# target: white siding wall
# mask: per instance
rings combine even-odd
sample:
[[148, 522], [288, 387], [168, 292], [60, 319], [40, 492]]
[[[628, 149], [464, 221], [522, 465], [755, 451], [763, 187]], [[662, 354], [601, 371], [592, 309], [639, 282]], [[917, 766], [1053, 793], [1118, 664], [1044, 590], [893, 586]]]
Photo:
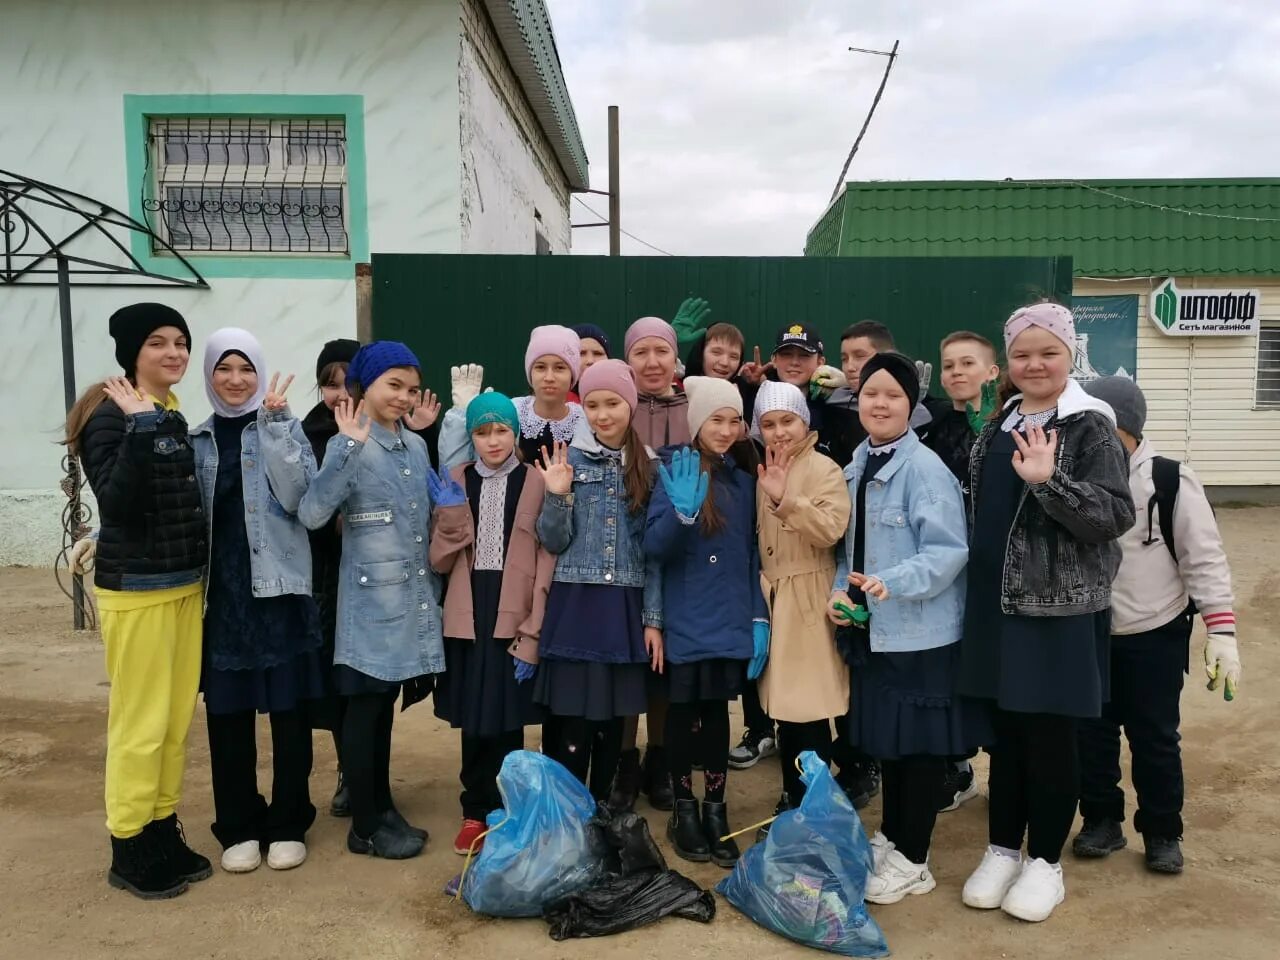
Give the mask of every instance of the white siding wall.
[[[1280, 410], [1254, 410], [1258, 343], [1255, 337], [1169, 337], [1158, 332], [1148, 314], [1147, 296], [1164, 278], [1118, 283], [1078, 280], [1074, 284], [1075, 295], [1134, 294], [1139, 295], [1137, 378], [1148, 400], [1147, 436], [1162, 454], [1188, 462], [1207, 485], [1227, 486], [1280, 485]], [[1263, 322], [1280, 322], [1280, 281], [1247, 277], [1180, 277], [1175, 278], [1180, 290], [1212, 288], [1258, 288], [1261, 292], [1260, 312]]]

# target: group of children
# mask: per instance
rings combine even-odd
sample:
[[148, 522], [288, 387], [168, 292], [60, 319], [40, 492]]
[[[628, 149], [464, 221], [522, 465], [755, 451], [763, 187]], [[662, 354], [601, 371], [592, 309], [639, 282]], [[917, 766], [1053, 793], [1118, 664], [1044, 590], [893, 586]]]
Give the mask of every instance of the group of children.
[[[679, 857], [731, 867], [739, 857], [725, 799], [728, 768], [751, 765], [777, 743], [783, 769], [779, 813], [801, 802], [798, 754], [811, 749], [840, 765], [855, 804], [884, 790], [867, 900], [888, 904], [935, 888], [928, 857], [936, 815], [977, 793], [968, 757], [990, 752], [990, 845], [962, 890], [965, 904], [1043, 921], [1066, 895], [1059, 860], [1079, 802], [1085, 821], [1074, 852], [1099, 857], [1123, 846], [1118, 727], [1130, 736], [1149, 866], [1170, 873], [1182, 868], [1177, 708], [1194, 599], [1210, 628], [1205, 670], [1233, 696], [1240, 675], [1225, 556], [1202, 489], [1185, 467], [1175, 498], [1151, 495], [1154, 453], [1141, 435], [1146, 409], [1136, 385], [1110, 377], [1088, 392], [1070, 378], [1076, 340], [1070, 311], [1046, 301], [1016, 310], [1003, 329], [1008, 368], [1001, 381], [995, 346], [976, 333], [954, 333], [941, 344], [944, 402], [926, 396], [931, 369], [896, 352], [888, 328], [867, 320], [844, 331], [840, 367], [827, 366], [820, 333], [802, 322], [782, 328], [766, 365], [731, 324], [708, 325], [705, 301], [686, 301], [672, 323], [646, 316], [627, 329], [620, 359], [599, 326], [534, 328], [523, 360], [531, 393], [516, 399], [485, 389], [479, 364], [452, 368], [452, 406], [442, 418], [410, 348], [391, 341], [326, 343], [315, 370], [322, 401], [299, 422], [251, 333], [219, 329], [204, 347], [205, 388], [215, 414], [189, 430], [172, 389], [185, 373], [191, 339], [182, 316], [158, 303], [125, 306], [109, 322], [123, 376], [89, 388], [68, 417], [67, 442], [83, 462], [102, 517], [94, 569], [111, 685], [106, 786], [112, 884], [149, 898], [174, 896], [212, 870], [186, 843], [177, 821], [186, 735], [199, 688], [206, 698], [216, 822], [224, 870], [291, 869], [306, 860], [312, 727], [332, 728], [342, 771], [332, 810], [351, 814], [348, 849], [394, 860], [418, 855], [428, 837], [398, 812], [390, 790], [391, 733], [396, 709], [433, 695], [436, 714], [461, 732], [462, 824], [453, 846], [461, 854], [480, 845], [503, 758], [523, 746], [525, 725], [542, 724], [542, 747], [614, 811], [633, 808], [641, 791], [670, 816], [666, 834]], [[255, 714], [270, 714], [274, 771], [270, 803], [257, 791]], [[728, 702], [742, 696], [748, 731], [732, 752]], [[647, 753], [636, 746], [639, 715], [647, 715]]]

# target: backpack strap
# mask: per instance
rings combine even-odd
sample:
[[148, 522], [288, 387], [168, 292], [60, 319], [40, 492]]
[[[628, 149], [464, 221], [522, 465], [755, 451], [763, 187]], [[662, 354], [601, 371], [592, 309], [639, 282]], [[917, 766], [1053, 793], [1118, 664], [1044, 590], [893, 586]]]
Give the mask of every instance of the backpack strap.
[[1174, 512], [1180, 488], [1180, 461], [1156, 455], [1152, 460], [1152, 476], [1154, 493], [1148, 506], [1149, 535], [1152, 507], [1157, 508], [1158, 523], [1162, 538], [1175, 563], [1177, 559], [1174, 529]]

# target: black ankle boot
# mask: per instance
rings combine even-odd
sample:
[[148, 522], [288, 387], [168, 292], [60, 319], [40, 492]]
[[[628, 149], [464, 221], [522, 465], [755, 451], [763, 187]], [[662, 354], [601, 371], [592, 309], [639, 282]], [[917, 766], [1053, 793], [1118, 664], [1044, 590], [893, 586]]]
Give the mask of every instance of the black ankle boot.
[[711, 852], [704, 833], [697, 800], [674, 800], [674, 811], [668, 822], [667, 835], [677, 855], [689, 862], [706, 862], [711, 859]]
[[177, 874], [172, 862], [165, 857], [159, 843], [153, 832], [146, 831], [126, 840], [111, 836], [112, 860], [108, 875], [108, 883], [113, 887], [125, 890], [144, 900], [168, 899], [184, 893], [188, 888], [188, 881]]
[[429, 837], [428, 831], [423, 828], [413, 827], [393, 805], [390, 809], [384, 812], [382, 816], [383, 823], [393, 830], [410, 835], [426, 843]]
[[153, 835], [163, 856], [167, 858], [177, 876], [189, 882], [196, 882], [209, 878], [213, 871], [209, 860], [193, 850], [187, 845], [182, 827], [174, 813], [167, 817], [150, 823], [143, 831]]
[[709, 848], [711, 862], [721, 867], [732, 868], [739, 859], [740, 851], [734, 839], [720, 840], [731, 832], [727, 818], [727, 808], [724, 802], [714, 803], [705, 800], [702, 805], [702, 823], [704, 836]]
[[349, 793], [341, 768], [339, 766], [335, 790], [330, 805], [330, 814], [335, 817], [343, 818], [352, 816]]
[[646, 750], [644, 761], [643, 791], [648, 795], [650, 804], [654, 809], [662, 811], [671, 811], [675, 803], [674, 791], [668, 767], [664, 748], [660, 746], [649, 746]]
[[630, 749], [622, 752], [610, 794], [606, 804], [609, 810], [615, 815], [634, 810], [635, 803], [641, 786], [642, 774], [639, 749]]

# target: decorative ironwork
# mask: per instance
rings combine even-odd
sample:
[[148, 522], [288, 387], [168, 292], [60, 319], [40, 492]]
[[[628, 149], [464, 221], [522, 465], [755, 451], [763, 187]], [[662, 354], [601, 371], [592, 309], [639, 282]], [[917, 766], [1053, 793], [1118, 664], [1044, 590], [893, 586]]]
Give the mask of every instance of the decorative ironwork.
[[156, 118], [149, 120], [146, 176], [142, 185], [142, 206], [149, 225], [173, 247], [189, 251], [240, 253], [346, 254], [350, 248], [346, 224], [346, 138], [344, 120], [324, 118]]
[[[69, 410], [76, 398], [70, 295], [72, 285], [153, 287], [174, 285], [206, 289], [209, 285], [184, 257], [142, 223], [116, 209], [91, 197], [0, 169], [0, 284], [58, 287], [65, 406]], [[55, 559], [55, 580], [73, 602], [73, 624], [77, 630], [96, 624], [92, 606], [86, 601], [82, 576], [72, 572], [69, 592], [62, 582], [70, 548], [88, 532], [92, 511], [82, 500], [83, 477], [79, 462], [70, 455], [63, 458], [64, 476], [59, 486], [68, 500], [62, 511], [62, 547]], [[146, 235], [155, 248], [171, 253], [184, 273], [180, 276], [161, 275], [145, 268], [130, 251], [129, 234], [136, 232]]]

